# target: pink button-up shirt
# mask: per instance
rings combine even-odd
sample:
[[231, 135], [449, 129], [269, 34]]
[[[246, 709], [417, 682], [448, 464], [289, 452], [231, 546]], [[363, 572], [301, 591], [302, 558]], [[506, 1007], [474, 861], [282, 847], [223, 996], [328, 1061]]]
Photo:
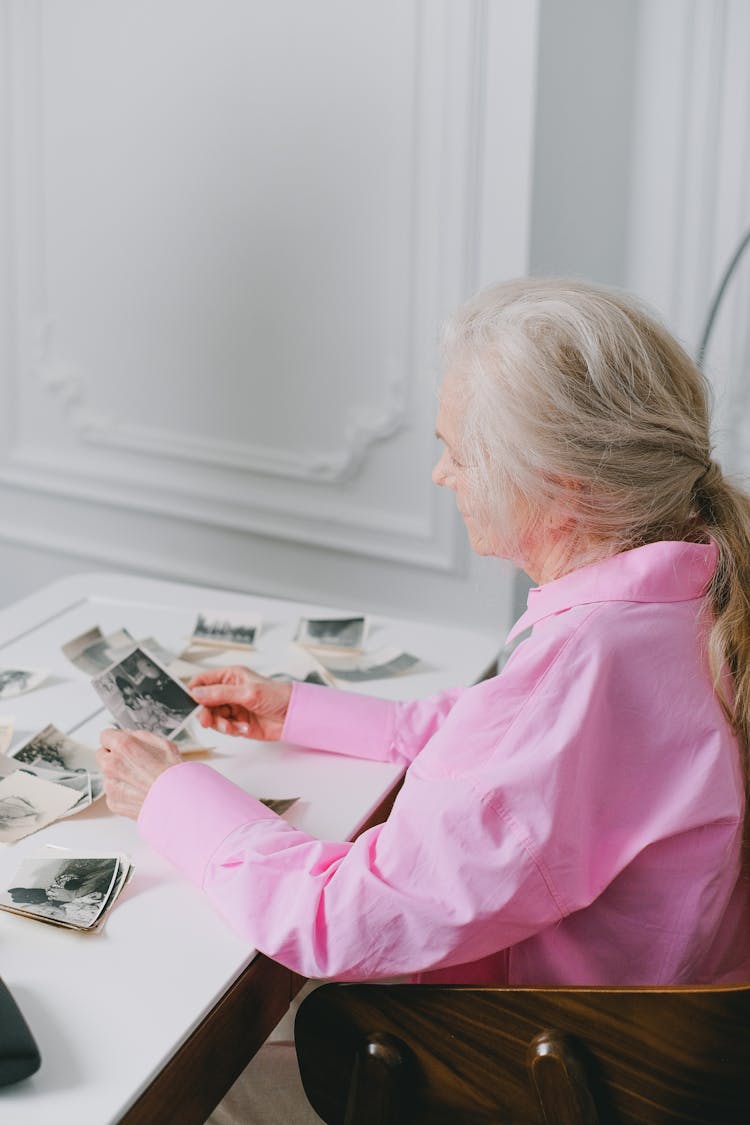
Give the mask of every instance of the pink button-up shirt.
[[418, 974], [417, 979], [496, 983], [664, 983], [734, 979], [750, 973], [748, 898], [739, 870], [744, 802], [738, 747], [711, 686], [705, 654], [704, 591], [716, 565], [716, 546], [661, 541], [583, 568], [530, 592], [529, 607], [510, 635], [534, 627], [496, 678], [419, 702], [395, 703], [309, 685], [295, 684], [282, 738], [326, 751], [408, 762], [406, 779], [388, 820], [349, 843], [321, 841], [298, 831], [206, 765], [185, 762], [161, 774], [146, 799], [138, 823], [145, 838], [201, 888], [229, 923], [257, 948], [305, 976], [349, 979]]

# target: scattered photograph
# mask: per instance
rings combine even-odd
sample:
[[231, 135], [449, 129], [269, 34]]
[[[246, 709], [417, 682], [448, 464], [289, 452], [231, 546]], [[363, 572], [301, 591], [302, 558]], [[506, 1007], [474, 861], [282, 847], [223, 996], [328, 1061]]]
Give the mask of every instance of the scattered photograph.
[[368, 628], [368, 619], [362, 615], [336, 618], [314, 618], [302, 617], [299, 622], [295, 639], [297, 644], [317, 648], [328, 648], [356, 652], [362, 651]]
[[37, 776], [49, 781], [79, 791], [80, 801], [69, 811], [77, 812], [102, 796], [104, 791], [103, 779], [96, 760], [95, 751], [65, 734], [50, 723], [26, 742], [8, 753], [8, 760], [13, 763], [14, 768], [23, 768]]
[[231, 658], [231, 651], [226, 651], [226, 646], [217, 644], [216, 645], [191, 641], [180, 653], [178, 659], [192, 665], [194, 674], [203, 669], [215, 666], [219, 666]]
[[374, 680], [390, 679], [412, 671], [419, 662], [419, 658], [408, 653], [402, 652], [394, 648], [386, 648], [374, 653], [368, 653], [356, 660], [327, 653], [316, 653], [315, 658], [324, 677], [338, 686], [342, 686]]
[[106, 636], [101, 631], [99, 627], [95, 626], [62, 646], [62, 651], [69, 660], [85, 674], [93, 676], [107, 669], [123, 653], [133, 647], [135, 642], [126, 629], [121, 629]]
[[252, 649], [260, 629], [260, 621], [256, 615], [237, 613], [229, 613], [225, 611], [201, 611], [198, 615], [190, 640], [192, 644], [197, 644], [233, 648]]
[[137, 642], [138, 647], [142, 649], [155, 659], [175, 679], [187, 682], [200, 672], [200, 666], [196, 663], [190, 661], [182, 656], [178, 656], [163, 646], [154, 637], [147, 637]]
[[[0, 891], [0, 908], [68, 928], [89, 931], [99, 928], [106, 913], [113, 904], [132, 872], [132, 866], [126, 857], [116, 855], [93, 857], [77, 856], [59, 849], [49, 849], [42, 855], [24, 859], [13, 877], [12, 885]], [[51, 856], [53, 851], [60, 851], [60, 858]]]
[[312, 670], [306, 674], [304, 678], [301, 682], [314, 684], [321, 686], [329, 686], [329, 682], [319, 671]]
[[209, 755], [214, 748], [203, 743], [189, 725], [184, 727], [174, 735], [172, 739], [182, 754], [187, 755]]
[[0, 716], [0, 756], [6, 753], [11, 743], [15, 726], [15, 717], [10, 715]]
[[49, 672], [39, 669], [17, 668], [0, 668], [0, 700], [18, 696], [36, 689], [48, 678]]
[[171, 738], [182, 728], [190, 717], [199, 707], [182, 685], [141, 648], [137, 647], [119, 662], [92, 679], [92, 685], [118, 725], [123, 728], [143, 729]]
[[330, 680], [325, 678], [318, 670], [311, 670], [303, 674], [294, 674], [282, 671], [269, 674], [267, 678], [273, 680], [284, 682], [297, 682], [310, 683], [322, 686], [330, 686]]
[[285, 812], [300, 800], [296, 797], [291, 799], [269, 798], [258, 798], [258, 800], [272, 811], [281, 816]]
[[3, 755], [0, 755], [0, 779], [8, 776], [17, 771], [19, 767], [14, 760]]
[[17, 768], [12, 774], [0, 780], [0, 843], [14, 842], [42, 828], [67, 814], [78, 801], [78, 794], [70, 789], [33, 776]]
[[[92, 803], [94, 789], [91, 775], [87, 770], [75, 771], [65, 771], [57, 769], [48, 769], [35, 765], [27, 765], [18, 767], [24, 772], [57, 785], [63, 786], [77, 793], [78, 799], [65, 815], [71, 815], [87, 807]], [[100, 796], [103, 791], [103, 783], [100, 778], [97, 796]]]

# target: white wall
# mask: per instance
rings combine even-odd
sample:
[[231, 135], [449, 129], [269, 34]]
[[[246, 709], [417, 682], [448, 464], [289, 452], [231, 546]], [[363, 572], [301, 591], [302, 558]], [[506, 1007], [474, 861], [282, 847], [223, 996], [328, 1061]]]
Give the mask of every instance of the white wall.
[[[635, 85], [633, 164], [626, 283], [657, 307], [691, 353], [695, 355], [715, 288], [743, 233], [750, 227], [750, 4], [745, 0], [639, 0]], [[704, 366], [716, 390], [716, 452], [725, 467], [746, 478], [750, 471], [750, 254], [746, 258], [726, 291]]]
[[528, 268], [537, 4], [523, 0], [377, 0], [273, 0], [2, 0], [0, 14], [0, 362], [3, 428], [0, 461], [0, 563], [3, 601], [70, 570], [112, 568], [363, 607], [479, 621], [501, 633], [508, 623], [511, 570], [470, 560], [452, 501], [432, 487], [436, 325], [477, 284]]
[[[460, 300], [483, 282], [530, 271], [574, 273], [633, 288], [655, 304], [692, 347], [717, 276], [749, 216], [750, 4], [739, 0], [323, 0], [0, 0], [0, 603], [73, 570], [120, 569], [346, 605], [478, 623], [502, 633], [513, 615], [514, 579], [509, 567], [469, 557], [451, 499], [431, 487], [437, 325]], [[750, 268], [737, 280], [708, 358], [720, 395], [723, 449], [736, 465], [750, 464], [745, 418]]]

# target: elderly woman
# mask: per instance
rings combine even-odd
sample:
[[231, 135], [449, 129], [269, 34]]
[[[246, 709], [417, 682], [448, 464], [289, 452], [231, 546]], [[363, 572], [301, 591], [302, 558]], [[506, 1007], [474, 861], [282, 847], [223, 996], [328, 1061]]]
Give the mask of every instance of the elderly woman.
[[486, 289], [461, 309], [443, 334], [445, 371], [436, 427], [444, 448], [432, 479], [453, 491], [474, 551], [512, 560], [538, 584], [510, 638], [529, 630], [498, 677], [423, 701], [397, 704], [312, 685], [270, 682], [240, 667], [202, 673], [191, 684], [204, 726], [253, 739], [282, 739], [313, 748], [407, 763], [406, 780], [387, 822], [348, 844], [308, 838], [204, 764], [182, 762], [174, 745], [153, 735], [105, 730], [99, 754], [112, 810], [137, 818], [142, 835], [197, 885], [248, 943], [307, 977], [372, 978], [406, 974], [427, 981], [612, 985], [730, 980], [748, 971], [747, 887], [741, 876], [750, 703], [750, 500], [727, 481], [711, 457], [705, 380], [676, 341], [629, 297], [579, 282], [526, 279]]

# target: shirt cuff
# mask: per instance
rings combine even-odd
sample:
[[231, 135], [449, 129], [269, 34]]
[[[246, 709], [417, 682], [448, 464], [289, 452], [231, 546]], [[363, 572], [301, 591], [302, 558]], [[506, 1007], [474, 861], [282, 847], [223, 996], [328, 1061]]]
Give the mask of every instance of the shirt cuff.
[[157, 852], [166, 858], [192, 882], [202, 888], [206, 866], [222, 842], [239, 826], [265, 819], [277, 819], [277, 815], [255, 798], [206, 765], [188, 762], [172, 766], [160, 775], [149, 790], [138, 818], [138, 832]]
[[390, 760], [394, 740], [397, 704], [390, 701], [322, 686], [296, 682], [293, 688], [281, 737], [283, 741], [315, 749], [340, 753], [352, 757], [379, 760]]

